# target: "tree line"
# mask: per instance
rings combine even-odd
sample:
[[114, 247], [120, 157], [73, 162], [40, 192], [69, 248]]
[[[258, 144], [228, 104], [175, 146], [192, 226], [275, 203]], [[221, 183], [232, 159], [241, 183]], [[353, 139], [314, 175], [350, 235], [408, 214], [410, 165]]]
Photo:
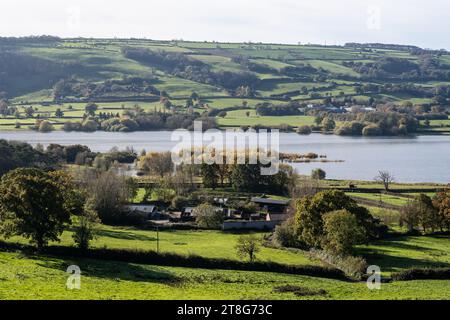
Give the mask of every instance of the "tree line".
[[395, 80], [410, 81], [414, 80], [427, 81], [435, 80], [446, 81], [450, 79], [450, 66], [444, 64], [435, 57], [431, 55], [421, 55], [416, 63], [407, 59], [388, 57], [384, 57], [374, 62], [368, 62], [368, 63], [353, 61], [344, 62], [344, 65], [351, 68], [360, 74], [366, 79], [391, 80]]
[[122, 54], [126, 57], [130, 59], [156, 66], [163, 69], [172, 75], [198, 82], [222, 87], [234, 93], [235, 90], [242, 86], [246, 86], [251, 88], [256, 86], [259, 81], [258, 77], [252, 73], [248, 72], [213, 71], [211, 66], [198, 60], [192, 59], [180, 53], [173, 53], [162, 51], [158, 51], [142, 48], [122, 47]]
[[[230, 186], [236, 191], [261, 193], [265, 192], [274, 194], [287, 195], [290, 189], [294, 174], [293, 167], [281, 164], [278, 173], [274, 175], [262, 175], [261, 170], [269, 165], [264, 165], [259, 161], [255, 164], [249, 164], [249, 160], [242, 164], [227, 164], [224, 158], [223, 164], [185, 164], [176, 167], [179, 174], [174, 177], [187, 184], [192, 183], [195, 177], [200, 177], [204, 188], [214, 188]], [[143, 174], [148, 174], [168, 180], [167, 175], [172, 175], [174, 169], [171, 158], [171, 153], [157, 153], [153, 152], [139, 157], [138, 167]]]
[[53, 99], [57, 102], [69, 98], [99, 99], [100, 98], [115, 96], [120, 97], [131, 95], [137, 96], [144, 95], [159, 95], [161, 92], [152, 85], [158, 81], [153, 78], [127, 77], [120, 80], [108, 80], [100, 83], [88, 82], [84, 82], [71, 78], [58, 81], [53, 88]]
[[[78, 131], [93, 132], [98, 130], [112, 132], [122, 132], [145, 131], [149, 131], [167, 129], [167, 130], [184, 129], [193, 130], [195, 121], [201, 121], [205, 130], [218, 127], [215, 119], [210, 117], [201, 115], [196, 112], [170, 112], [152, 111], [146, 112], [137, 106], [134, 110], [127, 110], [123, 112], [122, 116], [113, 114], [103, 114], [95, 115], [95, 111], [90, 112], [86, 109], [87, 112], [81, 121], [77, 122], [66, 122], [63, 127], [63, 131]], [[93, 108], [97, 110], [97, 106], [90, 106]]]

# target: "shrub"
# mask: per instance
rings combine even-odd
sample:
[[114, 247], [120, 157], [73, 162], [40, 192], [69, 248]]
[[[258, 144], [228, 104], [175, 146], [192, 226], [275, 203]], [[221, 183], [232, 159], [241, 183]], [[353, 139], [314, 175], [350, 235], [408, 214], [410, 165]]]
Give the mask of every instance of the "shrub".
[[292, 293], [297, 296], [325, 296], [328, 294], [326, 290], [320, 289], [314, 289], [303, 287], [292, 285], [286, 285], [282, 286], [278, 286], [274, 288], [274, 292], [281, 293]]
[[313, 170], [311, 174], [311, 178], [315, 180], [324, 180], [326, 177], [326, 172], [323, 170], [319, 168], [314, 170]]
[[293, 127], [287, 124], [281, 124], [275, 127], [281, 132], [291, 132], [293, 131]]
[[322, 250], [311, 249], [309, 252], [310, 259], [318, 259], [344, 272], [348, 276], [352, 278], [361, 279], [366, 273], [368, 265], [364, 258], [361, 257], [336, 255]]
[[95, 132], [98, 128], [98, 123], [94, 120], [85, 120], [81, 125], [81, 130], [87, 132]]
[[295, 223], [293, 218], [291, 218], [279, 225], [275, 228], [272, 241], [275, 245], [285, 247], [295, 248], [300, 247], [300, 241], [298, 240], [298, 236], [295, 229]]
[[310, 153], [305, 154], [304, 157], [304, 158], [309, 159], [315, 159], [319, 158], [319, 155], [315, 153], [310, 152]]
[[363, 136], [378, 136], [382, 134], [382, 130], [379, 125], [375, 124], [371, 124], [363, 128], [362, 133]]
[[97, 234], [96, 225], [99, 221], [98, 215], [94, 208], [94, 204], [92, 200], [88, 199], [89, 200], [85, 203], [83, 212], [78, 218], [77, 225], [74, 232], [73, 237], [75, 243], [79, 249], [84, 250], [88, 250], [90, 241], [94, 240]]
[[189, 205], [190, 202], [189, 198], [181, 196], [177, 196], [173, 198], [171, 204], [171, 208], [177, 210], [181, 210], [185, 207]]
[[392, 279], [396, 281], [400, 281], [423, 280], [450, 280], [450, 268], [413, 268], [392, 274]]
[[362, 131], [364, 127], [364, 124], [360, 122], [354, 121], [353, 121], [349, 123], [345, 123], [339, 127], [335, 129], [335, 134], [340, 135], [345, 135], [358, 136], [362, 134]]
[[40, 122], [38, 129], [39, 132], [44, 132], [44, 133], [53, 131], [54, 129], [52, 124], [48, 121], [44, 120], [45, 121]]
[[67, 132], [76, 131], [81, 131], [81, 123], [77, 122], [73, 123], [69, 121], [70, 122], [66, 122], [63, 126], [63, 130]]
[[327, 117], [325, 117], [321, 123], [322, 130], [325, 132], [333, 131], [335, 129], [336, 125], [335, 121], [331, 118]]
[[213, 206], [205, 203], [201, 205], [194, 209], [194, 216], [196, 216], [196, 221], [199, 226], [203, 228], [212, 229], [219, 229], [222, 227], [224, 219], [223, 214]]
[[304, 125], [305, 126], [301, 126], [297, 128], [297, 133], [303, 135], [310, 135], [312, 132], [312, 130], [310, 126]]

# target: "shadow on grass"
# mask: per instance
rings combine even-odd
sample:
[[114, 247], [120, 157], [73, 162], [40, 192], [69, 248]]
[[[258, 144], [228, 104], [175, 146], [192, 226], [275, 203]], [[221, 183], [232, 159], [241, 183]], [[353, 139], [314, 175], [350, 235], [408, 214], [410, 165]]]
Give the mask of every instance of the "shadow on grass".
[[118, 280], [138, 282], [159, 283], [170, 285], [178, 285], [182, 283], [182, 279], [171, 273], [154, 266], [145, 266], [129, 263], [103, 261], [99, 262], [87, 259], [79, 260], [68, 259], [66, 260], [56, 259], [48, 257], [42, 257], [37, 255], [29, 258], [39, 260], [38, 265], [45, 268], [54, 269], [60, 271], [66, 271], [68, 266], [75, 265], [79, 266], [81, 270], [81, 275], [91, 277], [113, 280]]
[[129, 240], [150, 241], [157, 241], [156, 237], [149, 236], [140, 234], [136, 234], [128, 232], [117, 231], [109, 230], [99, 230], [96, 234], [100, 237], [106, 237], [124, 240]]
[[[358, 255], [362, 255], [371, 265], [377, 265], [381, 267], [382, 271], [396, 271], [394, 269], [419, 267], [420, 268], [428, 267], [437, 268], [450, 268], [450, 263], [443, 261], [437, 261], [432, 258], [447, 254], [440, 250], [434, 249], [412, 244], [405, 243], [408, 239], [408, 237], [400, 237], [387, 241], [380, 241], [371, 244], [377, 247], [362, 247], [358, 249]], [[430, 258], [423, 258], [413, 257], [417, 253], [424, 253], [430, 256]], [[403, 256], [397, 256], [398, 251], [403, 251]], [[441, 238], [441, 236], [432, 236], [434, 237]]]
[[406, 269], [418, 267], [419, 268], [424, 268], [428, 267], [433, 268], [450, 268], [450, 263], [434, 261], [432, 260], [421, 259], [406, 257], [402, 257], [387, 255], [380, 253], [376, 253], [372, 252], [370, 253], [363, 253], [363, 255], [367, 260], [369, 264], [374, 265], [378, 265], [381, 269], [383, 271], [391, 272], [397, 269]]
[[[409, 244], [401, 241], [393, 240], [395, 241], [381, 241], [375, 244], [381, 249], [379, 250], [387, 251], [391, 251], [391, 249], [396, 249], [410, 251], [419, 251], [429, 253], [436, 252], [440, 252], [440, 250], [435, 249], [413, 244]], [[405, 238], [404, 241], [408, 241]]]
[[[97, 235], [100, 237], [112, 238], [116, 239], [125, 240], [129, 240], [150, 241], [155, 241], [158, 239], [155, 237], [149, 236], [141, 234], [135, 234], [132, 229], [124, 231], [108, 230], [101, 229], [97, 231]], [[75, 233], [75, 228], [71, 227], [67, 230]]]

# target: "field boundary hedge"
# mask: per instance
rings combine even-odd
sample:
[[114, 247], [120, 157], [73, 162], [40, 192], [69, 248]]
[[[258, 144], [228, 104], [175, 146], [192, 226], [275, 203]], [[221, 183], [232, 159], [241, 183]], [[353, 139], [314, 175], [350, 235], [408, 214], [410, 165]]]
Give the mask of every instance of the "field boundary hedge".
[[406, 270], [391, 274], [394, 281], [401, 281], [424, 280], [450, 280], [450, 268], [412, 268]]

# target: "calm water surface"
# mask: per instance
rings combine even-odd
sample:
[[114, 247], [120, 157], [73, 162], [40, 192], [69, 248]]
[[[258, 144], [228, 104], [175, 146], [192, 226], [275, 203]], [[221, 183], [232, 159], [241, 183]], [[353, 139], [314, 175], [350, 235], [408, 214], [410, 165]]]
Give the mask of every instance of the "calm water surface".
[[[385, 137], [378, 138], [348, 137], [329, 135], [313, 134], [309, 136], [301, 136], [294, 133], [280, 133], [280, 149], [284, 152], [306, 153], [313, 152], [326, 155], [331, 160], [344, 160], [344, 163], [320, 163], [298, 164], [294, 165], [299, 173], [308, 174], [315, 168], [321, 168], [325, 170], [328, 178], [339, 179], [372, 180], [379, 170], [388, 170], [394, 173], [397, 181], [406, 182], [429, 182], [450, 183], [450, 136]], [[85, 133], [56, 131], [49, 133], [38, 133], [30, 131], [21, 131], [19, 132], [0, 132], [0, 139], [23, 141], [33, 145], [40, 144], [45, 146], [51, 143], [65, 145], [78, 144], [87, 145], [94, 151], [102, 152], [107, 151], [116, 146], [121, 149], [132, 147], [138, 151], [144, 149], [148, 151], [168, 151], [178, 143], [171, 141], [171, 131], [120, 133], [101, 132]]]

